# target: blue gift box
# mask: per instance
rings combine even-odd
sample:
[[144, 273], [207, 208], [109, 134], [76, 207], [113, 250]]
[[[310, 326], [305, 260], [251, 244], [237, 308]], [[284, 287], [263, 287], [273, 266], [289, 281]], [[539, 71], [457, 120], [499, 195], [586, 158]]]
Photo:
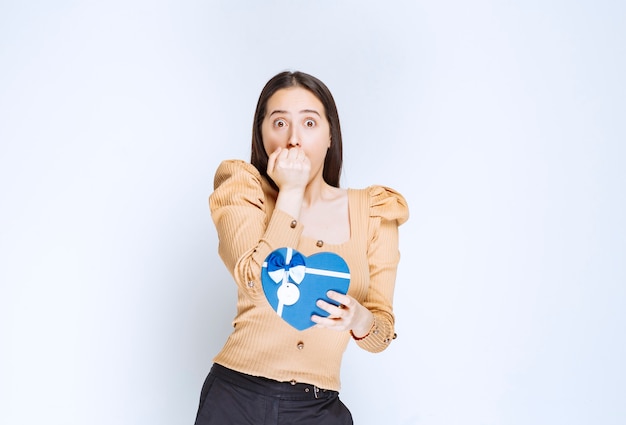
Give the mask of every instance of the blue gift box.
[[293, 248], [285, 247], [272, 251], [263, 263], [261, 275], [262, 284], [265, 295], [269, 303], [279, 316], [296, 329], [304, 330], [316, 324], [310, 320], [313, 314], [325, 317], [329, 314], [315, 305], [318, 299], [323, 299], [330, 303], [337, 305], [335, 301], [328, 299], [326, 295], [330, 289], [340, 293], [346, 294], [350, 283], [350, 273], [346, 262], [342, 257], [334, 253], [327, 252], [317, 253], [307, 257]]

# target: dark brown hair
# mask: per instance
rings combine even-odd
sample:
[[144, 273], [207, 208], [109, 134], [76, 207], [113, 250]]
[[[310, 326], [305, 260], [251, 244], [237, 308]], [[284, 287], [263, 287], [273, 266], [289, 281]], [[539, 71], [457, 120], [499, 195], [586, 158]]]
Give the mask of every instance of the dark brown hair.
[[280, 89], [296, 87], [301, 87], [309, 91], [318, 98], [323, 105], [330, 128], [331, 143], [325, 158], [323, 172], [324, 181], [331, 186], [339, 187], [342, 164], [342, 141], [339, 118], [336, 105], [331, 93], [325, 84], [318, 79], [308, 74], [297, 71], [285, 71], [276, 75], [268, 81], [262, 91], [258, 100], [253, 123], [251, 157], [251, 164], [255, 166], [262, 176], [268, 179], [272, 186], [276, 188], [275, 184], [267, 174], [268, 155], [264, 147], [261, 128], [266, 114], [267, 103], [270, 97]]

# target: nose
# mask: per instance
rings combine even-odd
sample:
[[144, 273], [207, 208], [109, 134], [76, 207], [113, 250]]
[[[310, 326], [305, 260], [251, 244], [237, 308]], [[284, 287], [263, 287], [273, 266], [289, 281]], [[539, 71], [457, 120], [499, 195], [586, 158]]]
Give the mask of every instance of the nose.
[[300, 137], [298, 133], [295, 129], [292, 129], [291, 133], [290, 134], [288, 142], [288, 146], [289, 148], [296, 147], [300, 147], [301, 143], [300, 142]]

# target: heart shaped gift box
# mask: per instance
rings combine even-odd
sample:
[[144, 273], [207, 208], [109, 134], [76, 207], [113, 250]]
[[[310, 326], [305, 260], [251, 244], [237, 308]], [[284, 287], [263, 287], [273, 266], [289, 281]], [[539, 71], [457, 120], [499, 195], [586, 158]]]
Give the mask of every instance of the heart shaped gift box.
[[337, 254], [328, 252], [317, 253], [307, 257], [294, 249], [285, 247], [275, 250], [270, 253], [263, 264], [261, 275], [262, 284], [265, 295], [272, 308], [289, 324], [299, 330], [304, 330], [316, 324], [310, 320], [313, 314], [325, 317], [329, 314], [315, 305], [317, 300], [321, 299], [338, 306], [335, 301], [328, 299], [326, 295], [330, 289], [346, 295], [350, 281], [349, 269], [344, 259]]

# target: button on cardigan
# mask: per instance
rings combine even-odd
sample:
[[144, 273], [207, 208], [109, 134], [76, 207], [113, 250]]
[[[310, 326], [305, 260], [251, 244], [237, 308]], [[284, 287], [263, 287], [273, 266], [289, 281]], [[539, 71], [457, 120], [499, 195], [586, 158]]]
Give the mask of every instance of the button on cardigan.
[[220, 164], [215, 174], [214, 191], [209, 198], [211, 214], [216, 227], [219, 241], [219, 254], [238, 287], [237, 310], [233, 322], [234, 329], [214, 361], [226, 367], [248, 374], [286, 382], [292, 381], [301, 382], [336, 391], [340, 390], [340, 367], [342, 356], [351, 338], [349, 333], [314, 327], [301, 331], [296, 330], [280, 318], [265, 298], [260, 279], [262, 265], [269, 253], [278, 248], [291, 247], [308, 256], [318, 252], [333, 252], [343, 257], [350, 269], [351, 281], [348, 293], [371, 311], [375, 317], [376, 331], [354, 342], [367, 351], [376, 352], [384, 350], [394, 338], [394, 316], [392, 306], [397, 267], [400, 257], [398, 246], [398, 226], [408, 219], [408, 209], [405, 199], [394, 190], [383, 186], [373, 186], [363, 189], [348, 189], [350, 239], [342, 244], [323, 243], [321, 248], [317, 240], [302, 236], [303, 225], [285, 212], [274, 209], [276, 192], [252, 165], [240, 160], [227, 160]]

